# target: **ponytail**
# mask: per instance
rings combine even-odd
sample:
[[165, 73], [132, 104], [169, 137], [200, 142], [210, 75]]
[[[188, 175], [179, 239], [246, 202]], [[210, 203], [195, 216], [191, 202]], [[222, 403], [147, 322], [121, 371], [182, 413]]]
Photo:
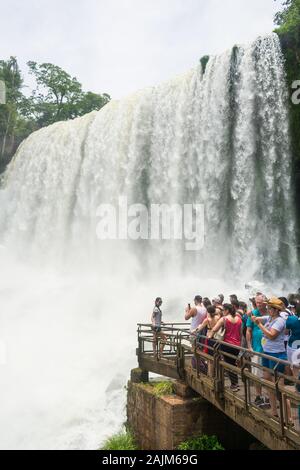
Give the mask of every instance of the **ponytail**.
[[225, 304], [223, 305], [224, 309], [225, 310], [227, 310], [234, 318], [236, 314], [236, 311], [232, 304]]

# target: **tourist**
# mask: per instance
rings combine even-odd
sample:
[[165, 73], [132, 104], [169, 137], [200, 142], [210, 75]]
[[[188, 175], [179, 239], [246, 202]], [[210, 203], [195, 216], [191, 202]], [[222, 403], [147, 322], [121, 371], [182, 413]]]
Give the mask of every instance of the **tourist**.
[[292, 306], [290, 303], [289, 308], [290, 310], [294, 316], [297, 316], [297, 306], [292, 304]]
[[242, 327], [242, 339], [241, 346], [246, 349], [247, 349], [247, 340], [246, 338], [247, 328], [248, 312], [247, 314], [248, 308], [248, 307], [246, 303], [244, 302], [239, 302], [239, 308], [237, 311], [237, 312], [241, 317], [243, 326]]
[[280, 299], [283, 303], [285, 307], [285, 312], [287, 313], [286, 318], [293, 315], [293, 312], [291, 311], [291, 307], [287, 298], [285, 297], [279, 297], [279, 301]]
[[252, 316], [252, 311], [257, 309], [257, 305], [256, 302], [255, 297], [251, 298], [248, 300], [250, 301], [252, 305], [252, 309], [249, 311], [248, 312], [248, 316]]
[[218, 296], [221, 302], [221, 305], [223, 305], [225, 298], [223, 294], [219, 294], [219, 296]]
[[[281, 313], [285, 311], [285, 306], [282, 301], [277, 298], [271, 298], [267, 303], [267, 308], [269, 317], [261, 317], [253, 315], [252, 320], [258, 327], [263, 334], [262, 344], [264, 353], [276, 359], [287, 360], [287, 356], [284, 343], [285, 337], [286, 322], [284, 318], [282, 318]], [[263, 374], [265, 380], [272, 381], [274, 382], [274, 375], [270, 372], [277, 365], [277, 361], [263, 357], [262, 362], [263, 367], [270, 370], [265, 370]], [[269, 391], [270, 404], [273, 416], [278, 417], [276, 398], [274, 393]], [[286, 365], [279, 363], [276, 370], [280, 373], [284, 373]]]
[[230, 296], [230, 303], [232, 306], [233, 302], [238, 302], [238, 298], [237, 295], [233, 294], [231, 295]]
[[240, 306], [239, 304], [241, 303], [237, 300], [232, 300], [231, 304], [238, 315], [242, 318], [242, 315], [241, 315], [239, 310]]
[[203, 304], [201, 295], [197, 295], [196, 297], [195, 295], [194, 301], [195, 307], [191, 309], [190, 303], [188, 306], [185, 311], [185, 320], [187, 321], [191, 320], [190, 332], [191, 331], [192, 332], [197, 329], [196, 328], [203, 323], [207, 316], [207, 310]]
[[212, 329], [217, 323], [220, 319], [220, 315], [219, 315], [215, 306], [209, 306], [207, 309], [207, 315], [203, 322], [194, 330], [192, 332], [196, 334], [202, 331], [206, 328], [208, 331]]
[[205, 297], [204, 299], [203, 297], [203, 304], [206, 309], [210, 306], [212, 305], [212, 304], [209, 298]]
[[290, 304], [290, 308], [293, 314], [296, 315], [298, 309], [300, 312], [300, 295], [298, 294], [290, 294], [288, 298], [289, 304]]
[[224, 309], [222, 301], [222, 300], [219, 296], [212, 299], [212, 303], [218, 310], [219, 308], [219, 311], [223, 313]]
[[247, 312], [248, 310], [248, 306], [245, 302], [241, 301], [239, 301], [239, 313], [242, 317], [246, 316], [248, 318]]
[[[161, 307], [163, 302], [161, 298], [159, 296], [155, 301], [155, 305], [152, 314], [151, 319], [153, 335], [153, 348], [154, 356], [161, 358], [165, 344], [167, 339], [166, 335], [162, 332], [162, 312]], [[159, 339], [160, 341], [160, 349], [158, 355], [156, 351]]]
[[[241, 346], [242, 325], [242, 321], [240, 317], [236, 313], [232, 305], [230, 304], [224, 304], [224, 315], [212, 329], [208, 333], [208, 338], [214, 338], [214, 335], [222, 328], [224, 328], [225, 332], [223, 341], [229, 345], [222, 345], [222, 351], [224, 354], [224, 358], [225, 362], [232, 365], [236, 365], [237, 356], [239, 355], [239, 350], [231, 346]], [[231, 371], [228, 374], [230, 379], [231, 385], [231, 390], [235, 392], [239, 391], [238, 380], [238, 375]]]
[[[253, 320], [253, 317], [262, 317], [268, 315], [266, 297], [261, 294], [255, 297], [254, 299], [250, 299], [253, 305], [256, 305], [256, 307], [251, 313], [251, 317], [248, 317], [246, 324], [247, 329], [246, 334], [247, 347], [251, 352], [256, 353], [263, 353], [262, 340], [263, 336], [262, 332], [258, 326]], [[255, 383], [256, 397], [254, 403], [257, 406], [264, 408], [269, 408], [269, 400], [262, 396], [262, 385]], [[259, 378], [263, 378], [263, 373], [261, 368], [255, 366], [262, 366], [262, 357], [254, 353], [251, 361], [253, 365], [252, 370], [252, 374]]]
[[292, 371], [294, 378], [298, 379], [300, 371], [300, 366], [295, 353], [300, 347], [300, 313], [296, 316], [289, 316], [286, 322], [286, 329], [290, 330], [291, 334], [288, 341], [287, 350], [287, 355]]
[[[217, 310], [215, 306], [209, 306], [207, 309], [207, 316], [206, 318], [200, 326], [194, 330], [195, 335], [196, 334], [201, 334], [204, 330], [211, 331], [216, 325], [220, 319], [220, 315], [218, 312], [218, 308]], [[213, 349], [215, 345], [216, 341], [212, 338], [208, 338], [206, 345], [207, 349], [207, 353], [212, 357], [214, 353]], [[213, 362], [209, 360], [208, 367], [208, 375], [213, 376]]]
[[[280, 314], [282, 318], [286, 321], [287, 321], [290, 316], [294, 316], [294, 314], [290, 308], [289, 307], [289, 303], [287, 298], [283, 297], [279, 297], [279, 300], [281, 300], [285, 307], [285, 311]], [[284, 342], [285, 346], [285, 350], [287, 351], [287, 347], [289, 340], [291, 332], [286, 328]], [[293, 373], [292, 369], [290, 366], [286, 366], [285, 369], [285, 374], [292, 377]]]

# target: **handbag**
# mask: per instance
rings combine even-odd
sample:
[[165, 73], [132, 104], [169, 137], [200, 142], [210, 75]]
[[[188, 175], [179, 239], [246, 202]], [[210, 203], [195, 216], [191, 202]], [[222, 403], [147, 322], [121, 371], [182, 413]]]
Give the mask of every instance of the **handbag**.
[[[215, 333], [214, 334], [213, 338], [218, 341], [223, 341], [225, 336], [226, 329], [225, 328], [225, 324], [220, 330]], [[225, 322], [225, 317], [224, 320]]]

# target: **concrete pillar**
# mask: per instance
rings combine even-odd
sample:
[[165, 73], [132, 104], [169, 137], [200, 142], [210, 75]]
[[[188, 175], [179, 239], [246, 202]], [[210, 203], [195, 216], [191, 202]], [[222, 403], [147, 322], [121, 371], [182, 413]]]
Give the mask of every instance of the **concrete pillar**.
[[131, 382], [136, 383], [144, 383], [149, 381], [149, 375], [148, 371], [143, 371], [142, 369], [138, 368], [131, 370]]
[[182, 382], [174, 382], [174, 389], [179, 393], [161, 397], [156, 396], [150, 384], [132, 382], [128, 382], [127, 415], [128, 425], [136, 437], [140, 450], [176, 450], [179, 444], [195, 436], [204, 435], [216, 435], [225, 449], [248, 449], [255, 439], [232, 421], [225, 415], [204, 399], [197, 395]]

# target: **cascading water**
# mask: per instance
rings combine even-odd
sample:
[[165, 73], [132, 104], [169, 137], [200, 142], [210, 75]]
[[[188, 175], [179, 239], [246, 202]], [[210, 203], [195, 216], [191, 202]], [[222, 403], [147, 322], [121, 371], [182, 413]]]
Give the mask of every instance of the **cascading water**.
[[[0, 385], [3, 395], [0, 406], [0, 448], [94, 448], [123, 421], [123, 390], [130, 366], [134, 365], [135, 325], [136, 321], [149, 321], [152, 299], [158, 295], [166, 296], [166, 316], [181, 320], [181, 307], [196, 293], [214, 295], [223, 290], [226, 295], [230, 290], [243, 293], [242, 285], [252, 277], [271, 280], [292, 278], [296, 265], [287, 98], [283, 61], [278, 37], [274, 34], [257, 40], [248, 47], [239, 47], [210, 59], [204, 71], [199, 67], [163, 85], [141, 91], [121, 101], [113, 101], [101, 110], [74, 121], [59, 123], [32, 134], [21, 146], [4, 176], [0, 198], [1, 287], [1, 343], [6, 351], [6, 359], [0, 367]], [[97, 210], [100, 204], [118, 205], [119, 196], [126, 196], [129, 204], [203, 204], [205, 209], [205, 242], [203, 251], [187, 253], [183, 241], [152, 240], [124, 241], [101, 241], [96, 238]]]

